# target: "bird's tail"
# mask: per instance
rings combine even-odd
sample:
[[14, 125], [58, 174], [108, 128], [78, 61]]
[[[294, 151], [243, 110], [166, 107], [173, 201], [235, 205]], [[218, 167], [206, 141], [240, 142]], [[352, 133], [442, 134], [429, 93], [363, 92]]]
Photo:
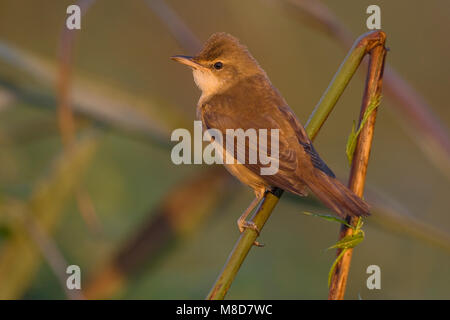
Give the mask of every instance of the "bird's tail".
[[347, 215], [356, 216], [366, 216], [370, 215], [370, 209], [368, 204], [335, 178], [328, 175], [321, 171], [317, 170], [314, 174], [318, 175], [317, 179], [310, 179], [311, 183], [308, 183], [308, 186], [315, 195], [328, 207], [337, 213], [339, 216], [344, 217]]

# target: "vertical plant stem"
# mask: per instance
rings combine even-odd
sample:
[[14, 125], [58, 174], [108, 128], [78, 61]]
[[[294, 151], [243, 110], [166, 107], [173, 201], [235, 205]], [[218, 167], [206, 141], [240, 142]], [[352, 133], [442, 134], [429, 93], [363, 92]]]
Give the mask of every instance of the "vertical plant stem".
[[[393, 103], [393, 110], [398, 112], [393, 114], [406, 124], [407, 133], [413, 137], [413, 140], [432, 163], [448, 177], [450, 177], [450, 135], [447, 127], [438, 116], [434, 113], [432, 108], [421, 94], [412, 88], [393, 68], [386, 64], [383, 79], [384, 93], [386, 97], [391, 99]], [[338, 41], [339, 44], [346, 47], [350, 45], [353, 40], [353, 36], [349, 29], [345, 26], [327, 6], [320, 1], [314, 0], [290, 0], [286, 2], [294, 5], [287, 8], [294, 13], [296, 8], [302, 15], [302, 22], [311, 24], [312, 27], [319, 29]]]
[[[76, 135], [76, 127], [75, 120], [72, 108], [71, 97], [72, 74], [73, 60], [73, 53], [75, 44], [76, 36], [79, 30], [70, 30], [64, 25], [61, 34], [59, 52], [59, 65], [57, 83], [57, 106], [58, 124], [63, 146], [65, 148], [70, 148], [74, 143]], [[91, 230], [97, 232], [101, 231], [101, 226], [90, 197], [88, 193], [79, 187], [75, 192], [78, 209], [84, 221]], [[78, 0], [77, 4], [80, 8], [82, 15], [85, 15], [88, 10], [95, 0]]]
[[[75, 134], [75, 121], [71, 106], [70, 96], [70, 92], [72, 72], [73, 50], [75, 42], [75, 37], [79, 30], [69, 30], [64, 24], [60, 40], [59, 55], [59, 70], [57, 84], [57, 101], [58, 105], [57, 109], [58, 119], [58, 123], [64, 147], [69, 147], [74, 142]], [[80, 0], [76, 3], [80, 8], [83, 15], [95, 0]]]
[[[348, 186], [356, 194], [362, 198], [363, 195], [365, 180], [373, 137], [376, 118], [377, 108], [370, 115], [367, 122], [362, 129], [359, 135], [353, 159]], [[384, 46], [386, 35], [381, 31], [377, 34], [379, 39], [374, 39], [369, 51], [370, 57], [365, 89], [360, 114], [360, 125], [365, 112], [372, 100], [377, 98], [381, 94], [382, 80], [386, 50]], [[340, 300], [344, 299], [345, 291], [353, 250], [348, 248], [343, 255], [341, 260], [339, 261], [333, 274], [329, 291], [329, 300]], [[352, 234], [353, 229], [341, 224], [341, 229], [339, 239]], [[350, 217], [345, 218], [350, 225], [355, 226], [360, 218]], [[336, 255], [340, 256], [342, 250], [338, 250]]]
[[[305, 128], [311, 140], [314, 140], [323, 124], [326, 120], [341, 95], [360, 64], [365, 54], [373, 48], [375, 42], [380, 38], [380, 34], [385, 35], [380, 31], [371, 31], [358, 38], [336, 73], [329, 86], [319, 101], [308, 121]], [[258, 235], [256, 231], [247, 227], [237, 241], [216, 281], [206, 298], [210, 300], [223, 300], [226, 294], [242, 264]], [[276, 189], [273, 193], [267, 192], [258, 208], [250, 220], [255, 223], [259, 230], [261, 230], [275, 207], [282, 194], [282, 190]]]

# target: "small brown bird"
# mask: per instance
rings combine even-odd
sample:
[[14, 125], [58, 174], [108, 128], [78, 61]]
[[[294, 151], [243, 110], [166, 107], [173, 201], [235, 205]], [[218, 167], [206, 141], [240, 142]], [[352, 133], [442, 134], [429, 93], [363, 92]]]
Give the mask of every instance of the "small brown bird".
[[[197, 108], [197, 116], [202, 121], [204, 129], [214, 128], [225, 134], [227, 129], [279, 129], [279, 171], [273, 175], [260, 175], [261, 164], [238, 163], [225, 165], [229, 172], [254, 190], [256, 198], [238, 220], [238, 227], [241, 232], [246, 228], [252, 228], [259, 232], [254, 224], [245, 220], [262, 198], [266, 190], [270, 190], [275, 187], [303, 196], [307, 195], [306, 186], [327, 206], [342, 217], [349, 216], [369, 215], [369, 205], [336, 179], [334, 174], [322, 160], [314, 148], [303, 127], [280, 93], [271, 83], [265, 72], [245, 47], [234, 37], [225, 33], [215, 33], [208, 39], [200, 53], [194, 57], [178, 55], [170, 58], [192, 68], [195, 82], [202, 92]], [[250, 145], [249, 149], [259, 147]]]

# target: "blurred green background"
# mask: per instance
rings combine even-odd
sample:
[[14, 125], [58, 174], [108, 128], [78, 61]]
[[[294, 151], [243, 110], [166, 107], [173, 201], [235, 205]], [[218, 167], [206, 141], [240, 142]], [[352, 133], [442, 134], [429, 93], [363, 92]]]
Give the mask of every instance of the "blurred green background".
[[[66, 9], [73, 1], [51, 0], [28, 1], [0, 0], [0, 53], [8, 46], [18, 49], [8, 60], [2, 53], [0, 63], [0, 285], [1, 298], [65, 299], [66, 295], [49, 261], [23, 216], [31, 215], [52, 247], [48, 252], [59, 252], [67, 264], [80, 265], [82, 272], [82, 290], [115, 282], [118, 268], [123, 279], [106, 294], [85, 294], [93, 298], [158, 299], [204, 299], [238, 237], [236, 220], [253, 198], [251, 190], [206, 165], [175, 166], [170, 159], [170, 132], [179, 126], [191, 129], [199, 93], [189, 71], [169, 59], [173, 54], [192, 54], [173, 37], [167, 26], [171, 19], [158, 15], [156, 8], [170, 8], [203, 43], [214, 32], [227, 31], [246, 44], [304, 124], [347, 52], [340, 44], [307, 22], [301, 14], [283, 1], [239, 0], [215, 1], [95, 1], [82, 19], [80, 31], [76, 31], [70, 92], [76, 114], [78, 151], [64, 155], [57, 122], [57, 84], [55, 78], [44, 79], [41, 69], [57, 74], [60, 40], [66, 17]], [[228, 299], [325, 299], [327, 295], [327, 274], [335, 256], [335, 252], [324, 250], [336, 241], [339, 225], [303, 215], [303, 211], [326, 212], [310, 199], [303, 200], [284, 195], [260, 237], [267, 247], [251, 250], [228, 294]], [[322, 1], [356, 37], [366, 31], [367, 5], [378, 4], [381, 8], [382, 29], [387, 33], [388, 62], [430, 105], [444, 126], [450, 124], [449, 55], [450, 2], [446, 1], [373, 1]], [[347, 299], [449, 299], [450, 250], [372, 221], [377, 217], [370, 217], [365, 224], [366, 239], [355, 249], [348, 282]], [[450, 232], [449, 177], [416, 144], [417, 136], [391, 101], [385, 96], [379, 110], [366, 188], [391, 200], [413, 217], [444, 232]], [[353, 122], [358, 118], [365, 76], [360, 72], [355, 76], [314, 144], [326, 162], [344, 182], [349, 170], [344, 148]], [[215, 188], [188, 189], [196, 200], [188, 196], [183, 200], [189, 210], [182, 205], [171, 209], [169, 197], [184, 185], [209, 173], [224, 183], [215, 183]], [[179, 210], [186, 221], [197, 215], [187, 227], [178, 227], [172, 220], [143, 231], [141, 226], [154, 224], [158, 215]], [[126, 254], [134, 246], [126, 247], [140, 234], [146, 234], [149, 248], [140, 249], [136, 265], [129, 269], [123, 266], [131, 258]], [[381, 290], [368, 290], [366, 268], [373, 263], [381, 268]], [[12, 63], [19, 52], [33, 58]], [[74, 161], [77, 155], [84, 160]]]

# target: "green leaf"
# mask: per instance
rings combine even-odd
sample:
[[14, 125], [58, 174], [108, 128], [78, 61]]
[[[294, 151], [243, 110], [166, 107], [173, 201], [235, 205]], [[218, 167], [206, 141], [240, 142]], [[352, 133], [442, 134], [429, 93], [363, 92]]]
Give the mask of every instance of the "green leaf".
[[328, 287], [330, 287], [332, 277], [338, 263], [342, 258], [345, 252], [349, 249], [356, 247], [364, 238], [364, 233], [362, 230], [358, 229], [352, 235], [348, 235], [343, 238], [340, 240], [334, 245], [328, 248], [329, 249], [342, 249], [341, 253], [338, 255], [330, 269], [328, 276]]
[[359, 217], [357, 223], [356, 222], [356, 227], [354, 228], [356, 231], [360, 231], [364, 223], [361, 217]]
[[330, 215], [322, 214], [318, 214], [304, 211], [303, 214], [311, 216], [314, 216], [325, 219], [326, 220], [334, 222], [339, 222], [337, 223], [343, 224], [350, 228], [354, 229], [354, 227], [350, 225], [343, 219]]
[[353, 155], [356, 147], [357, 135], [358, 137], [356, 130], [355, 132], [355, 128], [356, 126], [355, 121], [353, 121], [353, 123], [350, 135], [349, 135], [346, 146], [346, 152], [349, 162], [350, 166], [352, 161]]
[[338, 263], [342, 258], [344, 254], [347, 250], [348, 249], [343, 249], [345, 250], [342, 250], [338, 257], [335, 260], [333, 264], [330, 269], [328, 276], [328, 286], [329, 288], [331, 284], [331, 280], [335, 270]]
[[359, 231], [352, 234], [346, 236], [340, 240], [334, 245], [328, 248], [329, 249], [348, 249], [356, 247], [364, 238], [364, 233], [361, 229]]
[[381, 99], [381, 95], [377, 95], [370, 101], [369, 105], [365, 111], [363, 118], [357, 131], [355, 131], [355, 122], [353, 122], [353, 124], [352, 129], [347, 141], [346, 150], [347, 157], [350, 165], [351, 165], [353, 159], [353, 155], [356, 147], [357, 139], [362, 129], [368, 120], [371, 114], [380, 104]]

